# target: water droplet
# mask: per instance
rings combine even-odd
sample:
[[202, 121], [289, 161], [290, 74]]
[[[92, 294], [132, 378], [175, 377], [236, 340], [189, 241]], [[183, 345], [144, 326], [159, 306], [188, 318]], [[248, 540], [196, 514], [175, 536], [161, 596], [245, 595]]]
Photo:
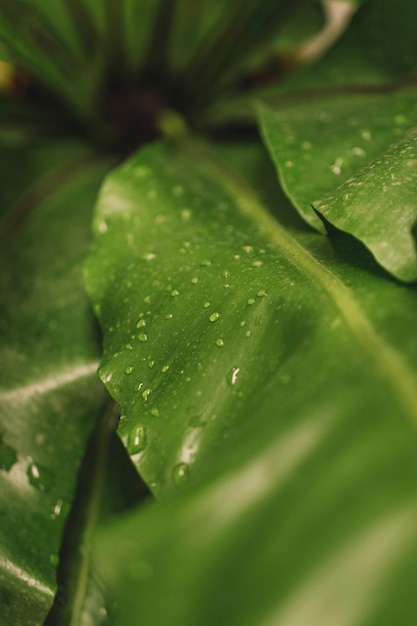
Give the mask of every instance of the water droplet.
[[233, 386], [236, 384], [240, 369], [239, 367], [233, 367], [228, 373], [226, 379], [229, 384]]
[[247, 300], [247, 304], [250, 305], [251, 305], [255, 304], [255, 300], [254, 298], [250, 298]]
[[144, 450], [146, 446], [146, 428], [142, 425], [138, 425], [133, 428], [130, 433], [128, 438], [127, 447], [129, 454], [133, 455], [138, 453]]
[[178, 486], [179, 486], [184, 483], [187, 479], [188, 475], [188, 465], [185, 463], [180, 463], [174, 467], [173, 471], [173, 475], [174, 483]]
[[330, 165], [329, 168], [333, 174], [338, 175], [340, 174], [342, 170], [343, 160], [341, 157], [337, 157], [339, 158], [336, 158], [334, 164]]
[[141, 319], [137, 322], [136, 327], [137, 329], [142, 328], [146, 325], [146, 321], [143, 319]]
[[224, 345], [224, 340], [222, 338], [218, 338], [215, 343], [217, 347], [223, 347]]
[[52, 473], [46, 468], [39, 464], [35, 464], [32, 460], [29, 464], [26, 472], [29, 480], [29, 482], [32, 486], [41, 491], [49, 491], [54, 483], [54, 477]]
[[243, 250], [247, 253], [248, 253], [248, 254], [253, 252], [253, 246], [247, 245], [245, 246], [243, 246]]
[[241, 258], [239, 254], [235, 254], [234, 257], [235, 260], [239, 260]]
[[250, 336], [251, 338], [252, 332], [249, 330], [245, 332], [245, 336], [249, 338]]
[[148, 341], [148, 337], [146, 333], [143, 332], [138, 334], [138, 340], [143, 343]]
[[152, 360], [148, 362], [148, 367], [151, 369], [155, 367], [155, 362], [156, 361]]
[[207, 267], [212, 265], [212, 261], [208, 259], [205, 259], [201, 261], [200, 265], [203, 266], [207, 266]]
[[183, 221], [189, 221], [192, 214], [192, 212], [188, 209], [183, 209], [181, 212], [181, 216]]
[[133, 373], [135, 368], [133, 367], [135, 366], [131, 365], [125, 368], [125, 374], [129, 375]]
[[246, 321], [241, 321], [240, 323], [240, 327], [244, 327], [246, 325]]
[[54, 520], [55, 519], [60, 516], [63, 508], [64, 502], [62, 499], [58, 499], [55, 505], [50, 514], [50, 519]]
[[263, 264], [264, 263], [260, 260], [256, 260], [252, 262], [252, 267], [261, 267]]
[[213, 323], [214, 322], [218, 320], [221, 316], [222, 315], [218, 312], [214, 312], [210, 315], [209, 320], [209, 321]]
[[142, 256], [142, 260], [149, 261], [151, 261], [155, 259], [156, 258], [156, 254], [154, 253], [147, 253]]
[[149, 295], [145, 297], [144, 298], [144, 303], [149, 304], [150, 304], [151, 300], [151, 296]]
[[207, 301], [207, 303], [206, 301], [203, 305], [204, 308], [208, 308], [210, 306], [210, 302]]
[[258, 289], [257, 296], [260, 297], [266, 297], [267, 295], [267, 294], [266, 290], [262, 289], [260, 289], [259, 291]]
[[125, 344], [125, 348], [129, 350], [132, 350], [133, 348], [133, 347], [130, 343], [126, 343], [128, 344]]
[[198, 279], [197, 277], [193, 277], [191, 280], [191, 283], [196, 284], [198, 283]]
[[172, 289], [171, 296], [173, 297], [177, 297], [179, 295], [179, 291], [175, 289], [173, 291]]
[[165, 319], [167, 320], [172, 319], [173, 315], [172, 313], [168, 313], [165, 315]]
[[288, 168], [292, 168], [294, 164], [292, 161], [288, 160], [286, 160], [284, 165]]
[[148, 399], [148, 398], [152, 391], [150, 388], [146, 388], [142, 393], [142, 397], [146, 402]]
[[166, 373], [169, 369], [170, 366], [168, 364], [164, 365], [161, 369], [162, 373]]
[[365, 129], [364, 129], [362, 130], [361, 131], [361, 135], [364, 140], [367, 141], [371, 140], [371, 134], [369, 130]]
[[151, 415], [156, 417], [159, 416], [159, 412], [158, 408], [154, 407], [150, 410], [150, 413]]

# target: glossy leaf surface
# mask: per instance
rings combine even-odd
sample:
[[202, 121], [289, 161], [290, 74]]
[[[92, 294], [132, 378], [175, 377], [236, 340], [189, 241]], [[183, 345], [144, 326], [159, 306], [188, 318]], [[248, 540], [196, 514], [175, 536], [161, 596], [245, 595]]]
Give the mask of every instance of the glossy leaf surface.
[[229, 151], [227, 160], [238, 164], [246, 181], [198, 146], [175, 152], [159, 144], [140, 152], [107, 179], [98, 206], [95, 229], [95, 251], [87, 266], [87, 283], [106, 335], [101, 376], [125, 412], [119, 431], [140, 471], [165, 502], [133, 514], [102, 532], [95, 552], [99, 566], [118, 601], [121, 626], [135, 625], [139, 616], [148, 625], [228, 624], [289, 626], [326, 625], [387, 625], [396, 620], [412, 626], [415, 612], [413, 578], [410, 574], [417, 551], [416, 449], [417, 391], [417, 344], [411, 331], [415, 314], [416, 290], [389, 282], [353, 240], [345, 238], [341, 255], [334, 252], [328, 239], [300, 227], [274, 183], [267, 159], [256, 148], [247, 154], [241, 144]]
[[1, 335], [0, 352], [2, 361], [0, 424], [0, 622], [4, 626], [40, 625], [53, 601], [58, 553], [64, 524], [71, 504], [77, 474], [88, 436], [102, 408], [104, 397], [96, 372], [100, 347], [99, 338], [82, 284], [81, 265], [89, 244], [89, 220], [97, 188], [108, 164], [97, 160], [82, 145], [67, 141], [59, 144], [7, 135], [1, 136], [0, 167], [2, 172], [1, 205]]
[[383, 94], [340, 94], [302, 102], [288, 107], [262, 108], [260, 114], [263, 136], [277, 167], [280, 179], [289, 197], [305, 220], [319, 230], [324, 231], [324, 226], [316, 211], [336, 227], [353, 235], [365, 244], [379, 263], [396, 277], [407, 282], [417, 280], [417, 253], [412, 230], [417, 218], [417, 203], [415, 199], [417, 154], [416, 137], [417, 108], [415, 103], [416, 89], [410, 88]]

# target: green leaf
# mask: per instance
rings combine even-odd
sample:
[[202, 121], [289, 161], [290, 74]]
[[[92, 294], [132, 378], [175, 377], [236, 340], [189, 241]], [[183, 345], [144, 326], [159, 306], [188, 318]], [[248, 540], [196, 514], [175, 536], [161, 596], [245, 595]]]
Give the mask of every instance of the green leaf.
[[141, 151], [109, 176], [100, 195], [95, 224], [95, 249], [86, 269], [87, 284], [106, 337], [100, 374], [125, 414], [118, 429], [139, 469], [164, 502], [133, 513], [98, 533], [96, 562], [119, 606], [118, 625], [133, 626], [139, 619], [149, 626], [202, 624], [301, 626], [414, 624], [415, 602], [413, 569], [417, 548], [416, 448], [417, 400], [417, 343], [413, 333], [417, 292], [384, 278], [373, 260], [351, 239], [344, 236], [336, 253], [329, 240], [300, 226], [273, 181], [274, 174], [258, 145], [247, 150], [242, 143], [223, 152], [241, 171], [241, 176], [225, 162], [195, 144], [179, 150], [157, 144]]
[[413, 0], [403, 0], [397, 7], [389, 0], [367, 1], [362, 28], [368, 42], [369, 53], [382, 65], [390, 69], [397, 77], [406, 74], [415, 74], [417, 70], [417, 6]]
[[352, 234], [366, 245], [380, 264], [396, 277], [406, 282], [417, 280], [417, 254], [412, 229], [417, 217], [417, 204], [415, 200], [417, 151], [416, 144], [417, 109], [415, 102], [417, 92], [414, 87], [386, 93], [348, 93], [335, 94], [272, 108], [261, 107], [260, 114], [263, 136], [277, 168], [281, 182], [287, 194], [305, 220], [319, 230], [324, 231], [324, 226], [316, 211], [338, 228]]
[[77, 473], [88, 437], [106, 399], [96, 373], [100, 348], [99, 338], [82, 284], [81, 265], [88, 248], [90, 212], [99, 183], [108, 166], [108, 160], [98, 159], [81, 144], [66, 141], [56, 143], [22, 136], [0, 136], [1, 202], [2, 212], [0, 229], [1, 245], [0, 291], [1, 295], [0, 324], [1, 331], [0, 356], [2, 363], [0, 421], [0, 584], [1, 623], [8, 626], [40, 625], [53, 602], [57, 561], [63, 528], [72, 500]]
[[88, 443], [82, 465], [78, 477], [74, 503], [67, 522], [60, 552], [60, 562], [57, 574], [59, 587], [54, 604], [43, 626], [80, 626], [84, 624], [103, 626], [113, 623], [112, 616], [113, 608], [111, 598], [104, 588], [93, 567], [91, 549], [91, 537], [97, 526], [105, 521], [113, 520], [119, 515], [147, 498], [149, 493], [136, 471], [115, 431], [119, 416], [116, 406], [110, 405], [96, 425]]

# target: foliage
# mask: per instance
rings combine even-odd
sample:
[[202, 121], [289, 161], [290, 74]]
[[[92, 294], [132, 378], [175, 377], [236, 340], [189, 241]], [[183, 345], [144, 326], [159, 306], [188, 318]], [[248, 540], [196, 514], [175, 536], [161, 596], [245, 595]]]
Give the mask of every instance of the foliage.
[[0, 0], [0, 32], [3, 63], [0, 67], [1, 283], [0, 536], [0, 625], [230, 626], [378, 626], [415, 623], [416, 502], [417, 340], [413, 331], [416, 306], [417, 39], [414, 3], [320, 1], [109, 0]]

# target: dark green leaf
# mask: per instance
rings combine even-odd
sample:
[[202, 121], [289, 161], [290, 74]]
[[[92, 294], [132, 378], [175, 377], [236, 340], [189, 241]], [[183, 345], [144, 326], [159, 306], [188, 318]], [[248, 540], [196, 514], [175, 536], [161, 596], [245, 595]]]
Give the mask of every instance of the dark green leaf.
[[108, 164], [98, 160], [82, 146], [73, 143], [51, 144], [21, 137], [13, 143], [1, 137], [0, 166], [2, 175], [1, 270], [0, 276], [1, 308], [0, 320], [1, 334], [0, 353], [2, 362], [0, 424], [0, 587], [1, 623], [8, 626], [39, 625], [52, 604], [55, 587], [55, 573], [63, 526], [71, 504], [77, 472], [88, 436], [102, 407], [104, 395], [96, 373], [100, 342], [82, 285], [81, 264], [88, 247], [90, 214], [97, 188]]
[[58, 574], [59, 589], [52, 609], [45, 622], [45, 626], [105, 626], [113, 624], [112, 618], [113, 606], [110, 595], [103, 587], [93, 567], [90, 542], [92, 534], [104, 520], [108, 521], [147, 498], [149, 493], [141, 481], [120, 440], [115, 433], [119, 417], [117, 408], [110, 405], [98, 422], [88, 443], [82, 465], [79, 473], [73, 507], [68, 517], [60, 555]]
[[[118, 430], [138, 468], [166, 502], [132, 514], [101, 532], [96, 552], [99, 567], [119, 603], [119, 625], [187, 625], [364, 626], [414, 625], [415, 607], [413, 568], [417, 549], [416, 447], [417, 399], [417, 344], [413, 334], [417, 291], [384, 279], [374, 262], [352, 239], [343, 238], [342, 254], [333, 252], [329, 239], [291, 224], [285, 199], [274, 188], [268, 163], [257, 148], [244, 162], [242, 143], [230, 152], [242, 169], [246, 183], [227, 164], [195, 145], [179, 151], [156, 145], [137, 154], [108, 178], [99, 201], [95, 226], [95, 251], [87, 266], [87, 283], [106, 336], [101, 376], [125, 413]], [[263, 202], [250, 187], [262, 187]]]

